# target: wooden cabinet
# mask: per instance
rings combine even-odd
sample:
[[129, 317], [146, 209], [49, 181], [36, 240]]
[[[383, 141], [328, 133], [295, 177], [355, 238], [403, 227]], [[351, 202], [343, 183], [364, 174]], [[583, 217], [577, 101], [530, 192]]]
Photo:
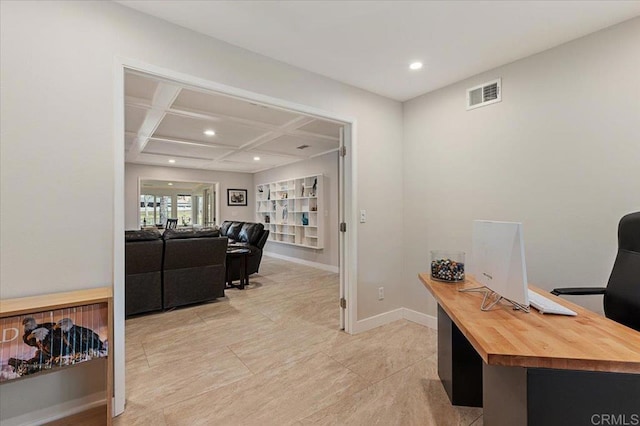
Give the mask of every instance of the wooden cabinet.
[[21, 298], [0, 300], [0, 324], [2, 339], [0, 343], [0, 361], [3, 375], [0, 384], [14, 380], [27, 380], [31, 377], [62, 369], [85, 362], [101, 362], [105, 367], [106, 387], [105, 391], [106, 409], [106, 423], [111, 424], [112, 410], [111, 403], [113, 396], [113, 300], [111, 287], [91, 289]]
[[264, 223], [265, 229], [270, 230], [269, 241], [316, 249], [323, 249], [324, 213], [323, 200], [324, 202], [323, 174], [295, 178], [260, 184], [256, 186], [256, 222]]

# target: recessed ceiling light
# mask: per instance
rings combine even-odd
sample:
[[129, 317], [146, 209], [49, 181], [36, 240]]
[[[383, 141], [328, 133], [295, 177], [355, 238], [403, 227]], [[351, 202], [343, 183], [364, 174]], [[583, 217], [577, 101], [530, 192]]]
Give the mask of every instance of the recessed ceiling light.
[[169, 186], [173, 186], [173, 183], [169, 182], [168, 185]]
[[215, 131], [210, 129], [208, 129], [204, 131], [204, 134], [208, 136], [213, 136], [215, 135]]
[[422, 68], [423, 66], [424, 65], [420, 62], [414, 62], [410, 64], [409, 68], [412, 70], [418, 70]]
[[260, 157], [258, 156], [256, 156], [254, 157], [253, 158], [254, 161], [259, 161], [260, 159]]
[[170, 163], [174, 163], [177, 161], [174, 159], [169, 159], [168, 162]]

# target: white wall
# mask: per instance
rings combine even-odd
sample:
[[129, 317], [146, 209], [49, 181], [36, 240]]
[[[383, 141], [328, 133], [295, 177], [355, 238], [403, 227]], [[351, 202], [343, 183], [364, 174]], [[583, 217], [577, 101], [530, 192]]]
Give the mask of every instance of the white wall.
[[324, 247], [320, 250], [292, 246], [275, 242], [268, 242], [265, 248], [267, 252], [338, 267], [339, 244], [338, 233], [338, 153], [334, 152], [322, 156], [284, 166], [254, 174], [254, 182], [252, 199], [255, 200], [255, 189], [258, 184], [317, 174], [324, 174], [324, 209], [327, 214], [324, 218]]
[[[356, 118], [357, 122], [357, 200], [369, 213], [369, 221], [358, 230], [358, 319], [402, 306], [402, 282], [396, 278], [403, 265], [401, 237], [380, 243], [381, 229], [387, 232], [390, 222], [402, 230], [402, 104], [310, 73], [144, 15], [112, 2], [0, 2], [0, 6], [0, 85], [1, 172], [0, 195], [1, 299], [108, 285], [113, 283], [113, 204], [115, 135], [114, 98], [114, 64], [116, 56], [130, 58], [198, 77]], [[64, 373], [17, 382], [13, 390], [24, 396], [22, 410], [29, 411], [66, 399], [58, 390], [71, 385]], [[379, 285], [386, 285], [386, 299], [379, 303], [376, 296]], [[1, 416], [5, 416], [6, 395], [0, 395]]]
[[[617, 248], [617, 222], [624, 213], [640, 210], [640, 53], [640, 17], [539, 54], [496, 69], [404, 103], [404, 219], [406, 307], [435, 316], [436, 304], [416, 278], [418, 272], [428, 270], [429, 250], [454, 249], [465, 250], [470, 261], [472, 219], [523, 221], [529, 282], [547, 289], [562, 286], [606, 286]], [[502, 102], [470, 111], [465, 110], [465, 89], [502, 76]], [[602, 297], [575, 298], [594, 310], [602, 310]]]
[[[240, 173], [166, 167], [148, 165], [132, 164], [126, 163], [125, 168], [125, 229], [139, 229], [138, 216], [139, 212], [138, 191], [138, 181], [139, 177], [152, 179], [200, 182], [220, 182], [220, 213], [217, 218], [218, 224], [225, 220], [254, 221], [254, 209], [252, 208], [255, 203], [254, 195], [252, 191], [253, 185], [253, 175], [248, 173]], [[227, 188], [236, 189], [248, 189], [248, 199], [247, 206], [227, 206]]]

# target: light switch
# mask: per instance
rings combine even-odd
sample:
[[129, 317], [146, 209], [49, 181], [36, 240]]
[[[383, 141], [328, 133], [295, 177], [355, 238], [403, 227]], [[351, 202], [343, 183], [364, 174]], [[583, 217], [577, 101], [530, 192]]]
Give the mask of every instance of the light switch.
[[360, 210], [360, 223], [365, 223], [366, 221], [366, 210]]

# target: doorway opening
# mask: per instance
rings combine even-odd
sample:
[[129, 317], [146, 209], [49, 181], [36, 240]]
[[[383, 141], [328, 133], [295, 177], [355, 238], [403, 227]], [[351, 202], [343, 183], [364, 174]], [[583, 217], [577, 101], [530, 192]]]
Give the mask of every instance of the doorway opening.
[[[248, 155], [256, 158], [251, 148], [264, 147], [278, 138], [291, 139], [291, 133], [305, 140], [317, 130], [318, 123], [332, 123], [339, 128], [337, 144], [334, 150], [338, 159], [337, 199], [338, 221], [327, 225], [338, 236], [338, 267], [340, 279], [340, 302], [336, 299], [336, 313], [340, 319], [340, 328], [350, 333], [355, 322], [356, 298], [356, 239], [353, 216], [356, 203], [353, 155], [344, 155], [352, 152], [355, 144], [355, 119], [227, 86], [144, 64], [127, 61], [118, 64], [116, 84], [116, 111], [117, 147], [115, 157], [115, 188], [114, 283], [114, 364], [115, 412], [119, 415], [124, 409], [124, 249], [123, 234], [131, 222], [122, 214], [125, 210], [125, 156], [128, 163], [151, 164], [148, 159], [166, 161], [166, 156], [177, 157], [183, 166], [197, 169], [224, 170], [234, 163], [239, 164]], [[272, 113], [262, 125], [269, 135], [254, 135], [252, 139], [236, 148], [223, 144], [210, 144], [199, 135], [195, 138], [178, 135], [154, 135], [164, 125], [168, 128], [180, 128], [180, 121], [203, 119], [213, 122], [212, 115], [201, 109], [185, 107], [184, 103], [178, 105], [179, 112], [170, 114], [171, 125], [163, 124], [163, 120], [182, 93], [188, 93], [196, 104], [200, 95], [211, 95], [226, 99], [235, 109], [250, 105]], [[205, 193], [201, 198], [186, 198], [187, 194], [166, 195], [158, 200], [156, 194], [145, 194], [139, 183], [136, 201], [135, 226], [140, 226], [142, 204], [145, 210], [142, 226], [148, 216], [156, 224], [169, 214], [179, 216], [181, 202], [183, 211], [191, 210], [191, 216], [184, 214], [186, 227], [188, 220], [194, 221], [194, 212], [207, 204]], [[139, 96], [124, 93], [126, 74], [138, 76], [150, 76], [158, 80], [158, 86], [154, 87], [149, 106], [150, 113], [138, 118], [138, 133], [126, 134], [125, 124], [131, 120], [131, 115], [124, 120], [127, 104], [143, 105], [145, 87], [141, 87]], [[285, 164], [302, 160], [286, 152], [271, 153], [265, 157], [273, 162], [283, 158], [288, 159]], [[225, 214], [224, 205], [212, 203], [213, 224], [219, 225]], [[219, 156], [203, 159], [202, 153], [208, 150], [227, 150]], [[230, 117], [238, 127], [247, 127], [247, 119]], [[218, 203], [222, 189], [220, 184], [213, 190]], [[282, 123], [267, 122], [275, 115], [286, 120]], [[338, 224], [342, 224], [349, 232], [338, 232]], [[196, 130], [208, 137], [211, 130]], [[204, 211], [197, 221], [206, 221]], [[148, 195], [153, 201], [139, 200]], [[331, 150], [317, 152], [322, 156]], [[256, 172], [268, 170], [272, 165]], [[226, 130], [233, 132], [233, 125]]]

